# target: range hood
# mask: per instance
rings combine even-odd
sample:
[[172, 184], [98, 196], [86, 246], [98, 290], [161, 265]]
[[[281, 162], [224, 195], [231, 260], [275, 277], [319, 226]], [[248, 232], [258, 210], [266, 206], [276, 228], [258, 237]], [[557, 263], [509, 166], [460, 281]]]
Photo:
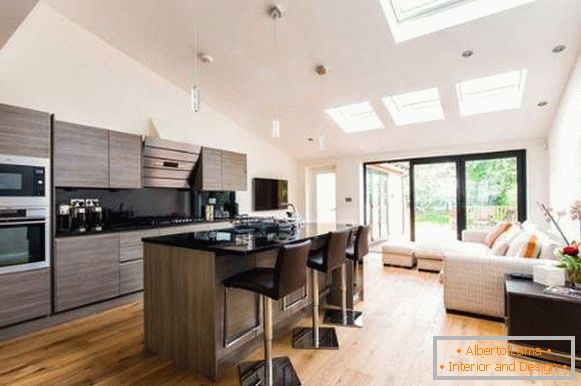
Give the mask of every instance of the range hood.
[[194, 169], [200, 154], [201, 147], [195, 145], [161, 139], [156, 137], [145, 137], [143, 153], [143, 186], [157, 188], [169, 188], [190, 189], [189, 178]]

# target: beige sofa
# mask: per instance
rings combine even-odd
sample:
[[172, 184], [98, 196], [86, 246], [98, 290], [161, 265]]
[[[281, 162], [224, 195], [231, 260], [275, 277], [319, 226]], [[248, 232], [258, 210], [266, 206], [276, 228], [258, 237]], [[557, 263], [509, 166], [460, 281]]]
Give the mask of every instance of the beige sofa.
[[504, 274], [513, 272], [532, 273], [534, 265], [554, 263], [554, 249], [559, 245], [544, 234], [541, 240], [541, 251], [538, 259], [490, 255], [488, 246], [483, 243], [487, 232], [475, 231], [464, 231], [462, 235], [462, 242], [454, 243], [444, 251], [442, 278], [444, 290], [444, 304], [447, 311], [461, 312], [499, 318], [504, 317]]

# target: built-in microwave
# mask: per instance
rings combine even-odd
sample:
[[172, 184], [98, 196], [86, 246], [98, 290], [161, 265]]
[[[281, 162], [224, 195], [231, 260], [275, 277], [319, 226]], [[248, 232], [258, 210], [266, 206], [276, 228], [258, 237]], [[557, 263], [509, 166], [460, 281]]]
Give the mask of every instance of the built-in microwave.
[[0, 197], [45, 197], [46, 170], [44, 166], [12, 164], [8, 163], [0, 163]]

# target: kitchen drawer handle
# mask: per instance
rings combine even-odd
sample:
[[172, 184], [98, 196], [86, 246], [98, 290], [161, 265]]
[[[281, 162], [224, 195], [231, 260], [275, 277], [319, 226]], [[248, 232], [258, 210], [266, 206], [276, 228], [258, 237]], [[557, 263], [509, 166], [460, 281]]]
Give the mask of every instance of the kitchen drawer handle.
[[163, 163], [163, 167], [178, 168], [179, 168], [179, 163], [175, 162], [165, 161]]

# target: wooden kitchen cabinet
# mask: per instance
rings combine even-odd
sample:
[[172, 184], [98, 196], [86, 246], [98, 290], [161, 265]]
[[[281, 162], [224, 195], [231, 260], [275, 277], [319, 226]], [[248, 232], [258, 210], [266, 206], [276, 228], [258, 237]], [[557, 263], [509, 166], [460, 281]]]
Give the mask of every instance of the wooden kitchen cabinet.
[[203, 147], [197, 166], [194, 187], [198, 190], [213, 191], [211, 190], [226, 191], [242, 191], [247, 190], [247, 156], [244, 154]]
[[198, 190], [213, 191], [218, 191], [222, 190], [222, 150], [205, 147], [203, 147], [198, 162], [195, 183], [195, 188]]
[[227, 151], [222, 151], [222, 190], [227, 191], [247, 191], [247, 158], [246, 154], [238, 153]]
[[109, 131], [109, 188], [133, 188], [138, 189], [142, 187], [142, 139], [140, 135], [136, 135], [111, 131]]
[[51, 121], [49, 113], [42, 112], [8, 105], [0, 104], [0, 154], [4, 154], [31, 157], [50, 158], [50, 133]]
[[120, 273], [120, 294], [123, 295], [134, 292], [138, 291], [143, 290], [143, 260], [137, 260], [121, 263], [119, 267]]
[[160, 236], [160, 229], [153, 229], [151, 230], [147, 230], [119, 233], [120, 262], [124, 262], [143, 259], [143, 245], [142, 238]]
[[141, 136], [118, 132], [60, 121], [56, 121], [54, 125], [54, 186], [59, 187], [96, 188], [142, 188], [142, 141]]
[[51, 311], [51, 289], [50, 268], [42, 268], [37, 270], [9, 273], [0, 275], [0, 327], [1, 327], [49, 315]]
[[58, 312], [118, 296], [120, 292], [119, 267], [119, 235], [109, 235], [87, 236], [60, 238], [55, 240], [54, 261], [54, 303], [55, 311]]
[[107, 130], [59, 121], [54, 122], [54, 149], [53, 153], [54, 185], [58, 187], [86, 187], [103, 188], [109, 187], [109, 135]]

